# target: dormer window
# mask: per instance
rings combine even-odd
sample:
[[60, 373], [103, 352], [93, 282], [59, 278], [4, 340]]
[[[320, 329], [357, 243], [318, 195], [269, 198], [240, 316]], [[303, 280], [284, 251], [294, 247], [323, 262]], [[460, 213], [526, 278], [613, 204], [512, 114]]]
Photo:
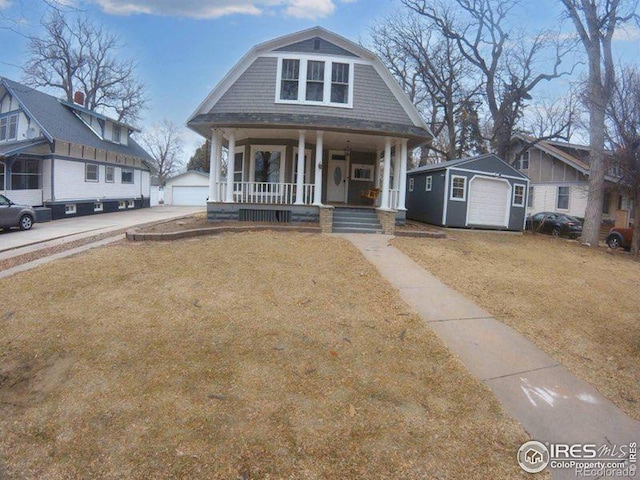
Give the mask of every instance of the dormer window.
[[112, 141], [116, 143], [121, 143], [121, 126], [117, 125], [114, 124], [112, 128]]
[[276, 96], [276, 103], [293, 103], [332, 106], [348, 108], [352, 108], [353, 88], [353, 63], [349, 61], [335, 61], [316, 56], [305, 58], [279, 58], [277, 78], [279, 87]]

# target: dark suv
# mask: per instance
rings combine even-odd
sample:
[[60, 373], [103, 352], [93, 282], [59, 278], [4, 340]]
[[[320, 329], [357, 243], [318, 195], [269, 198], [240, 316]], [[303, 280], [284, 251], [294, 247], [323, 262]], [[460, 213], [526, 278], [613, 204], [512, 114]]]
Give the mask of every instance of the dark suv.
[[606, 240], [606, 244], [613, 250], [619, 248], [630, 249], [633, 235], [633, 227], [614, 227], [610, 230]]
[[3, 195], [0, 195], [0, 229], [4, 230], [13, 227], [18, 227], [22, 230], [30, 230], [36, 218], [35, 211], [29, 206], [19, 205], [15, 204]]

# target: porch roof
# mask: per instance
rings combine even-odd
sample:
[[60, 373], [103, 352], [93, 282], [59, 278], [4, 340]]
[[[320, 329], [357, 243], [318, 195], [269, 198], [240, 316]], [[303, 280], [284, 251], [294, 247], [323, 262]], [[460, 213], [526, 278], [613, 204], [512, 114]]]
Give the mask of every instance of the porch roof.
[[28, 140], [18, 142], [14, 142], [9, 144], [0, 145], [0, 160], [20, 153], [23, 151], [35, 146], [37, 146], [48, 143], [47, 139], [41, 138], [36, 139]]
[[427, 143], [431, 138], [430, 133], [422, 128], [411, 125], [386, 123], [325, 116], [290, 114], [251, 113], [210, 113], [198, 115], [187, 124], [190, 128], [207, 138], [211, 135], [211, 128], [217, 128], [232, 127], [236, 128], [291, 129], [297, 129], [316, 130], [406, 138], [409, 140], [409, 147], [413, 148]]

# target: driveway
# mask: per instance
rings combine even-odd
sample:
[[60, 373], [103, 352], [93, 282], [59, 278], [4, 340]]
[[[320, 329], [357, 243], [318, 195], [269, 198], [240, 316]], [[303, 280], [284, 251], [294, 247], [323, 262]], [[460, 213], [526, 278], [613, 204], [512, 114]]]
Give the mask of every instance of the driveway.
[[64, 219], [45, 223], [36, 223], [31, 230], [27, 231], [12, 230], [8, 232], [0, 232], [0, 253], [62, 238], [76, 239], [89, 234], [94, 235], [106, 233], [110, 231], [133, 227], [142, 224], [167, 220], [205, 211], [204, 207], [157, 206], [152, 208], [140, 209], [124, 212], [117, 212]]

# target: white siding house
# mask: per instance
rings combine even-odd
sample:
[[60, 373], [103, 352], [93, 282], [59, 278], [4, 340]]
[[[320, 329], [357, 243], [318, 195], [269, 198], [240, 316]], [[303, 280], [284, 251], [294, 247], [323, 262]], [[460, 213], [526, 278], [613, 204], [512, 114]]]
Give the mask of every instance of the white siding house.
[[131, 136], [137, 129], [84, 108], [82, 95], [76, 97], [78, 103], [61, 100], [18, 83], [0, 77], [0, 192], [16, 203], [47, 207], [54, 219], [149, 206], [151, 176], [150, 157]]

